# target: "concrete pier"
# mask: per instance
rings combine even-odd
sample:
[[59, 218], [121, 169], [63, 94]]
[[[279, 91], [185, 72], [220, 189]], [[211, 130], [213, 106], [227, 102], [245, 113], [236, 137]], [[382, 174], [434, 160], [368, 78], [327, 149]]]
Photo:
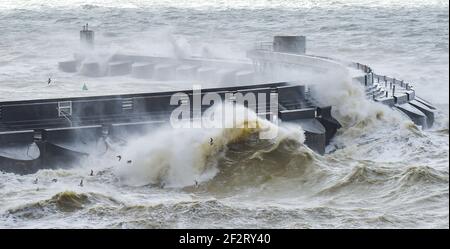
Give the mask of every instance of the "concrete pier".
[[221, 69], [216, 72], [216, 78], [217, 82], [224, 84], [235, 84], [236, 82], [235, 70], [231, 69]]
[[[274, 67], [279, 68], [301, 69], [305, 72], [309, 70], [319, 78], [328, 75], [332, 73], [333, 77], [339, 76], [346, 77], [350, 74], [354, 83], [363, 85], [366, 97], [394, 108], [410, 119], [416, 124], [425, 128], [430, 127], [434, 121], [434, 114], [435, 108], [429, 103], [425, 104], [421, 99], [417, 97], [415, 91], [408, 82], [391, 77], [376, 74], [370, 66], [359, 63], [345, 63], [341, 61], [322, 56], [305, 55], [305, 39], [297, 36], [278, 36], [274, 38], [272, 49], [262, 46], [256, 46], [256, 48], [247, 52], [247, 57], [252, 59], [255, 70], [263, 75], [268, 75], [264, 78], [271, 80], [271, 73]], [[240, 82], [245, 81], [241, 79], [236, 80]]]
[[255, 73], [253, 71], [247, 70], [242, 70], [235, 73], [235, 81], [238, 82], [252, 82], [254, 81]]
[[74, 73], [77, 72], [78, 67], [79, 63], [77, 60], [70, 60], [68, 61], [63, 61], [58, 63], [58, 67], [61, 71], [70, 73]]
[[154, 77], [152, 77], [156, 80], [162, 81], [165, 80], [171, 80], [175, 79], [175, 75], [176, 71], [175, 72], [176, 66], [177, 65], [169, 64], [158, 64], [154, 66]]
[[120, 62], [120, 61], [118, 62], [110, 62], [108, 65], [108, 75], [111, 76], [117, 76], [130, 74], [132, 69], [132, 62], [126, 61]]
[[198, 66], [190, 65], [181, 65], [176, 68], [176, 78], [179, 80], [191, 80], [196, 79]]
[[213, 81], [215, 78], [216, 80], [216, 69], [211, 67], [201, 67], [197, 69], [197, 79], [203, 81]]
[[427, 116], [422, 112], [421, 111], [410, 104], [408, 103], [404, 103], [406, 104], [395, 105], [395, 108], [399, 110], [408, 116], [415, 124], [420, 126], [425, 129], [428, 127]]
[[433, 125], [435, 117], [435, 110], [432, 109], [420, 102], [416, 100], [413, 100], [408, 103], [426, 115], [427, 119], [427, 127], [431, 127]]
[[149, 79], [153, 77], [154, 71], [154, 64], [143, 62], [145, 63], [134, 63], [132, 66], [132, 71], [131, 73], [133, 77], [143, 79]]
[[102, 76], [100, 64], [97, 62], [84, 62], [81, 67], [80, 73], [85, 76], [93, 77], [97, 77]]
[[[305, 143], [312, 149], [321, 154], [325, 153], [325, 148], [341, 126], [331, 115], [331, 106], [322, 106], [313, 96], [314, 87], [311, 82], [303, 82], [311, 72], [317, 79], [334, 77], [338, 78], [352, 76], [354, 84], [361, 84], [362, 94], [367, 98], [387, 105], [424, 128], [432, 126], [436, 109], [428, 102], [418, 97], [410, 84], [394, 78], [375, 74], [369, 66], [359, 63], [347, 63], [322, 56], [306, 55], [306, 39], [302, 36], [275, 36], [269, 47], [259, 47], [247, 52], [247, 56], [254, 62], [198, 58], [172, 58], [136, 55], [106, 55], [97, 61], [91, 61], [87, 58], [97, 58], [99, 54], [91, 54], [85, 50], [81, 53], [82, 58], [73, 60], [63, 61], [58, 64], [60, 70], [67, 72], [75, 72], [79, 69], [80, 74], [93, 77], [124, 75], [131, 74], [134, 78], [152, 79], [164, 81], [178, 79], [190, 84], [190, 80], [195, 80], [210, 84], [208, 88], [202, 90], [202, 94], [213, 93], [219, 95], [222, 101], [238, 102], [237, 97], [250, 93], [267, 101], [247, 101], [247, 107], [256, 111], [258, 115], [269, 119], [276, 116], [284, 122], [299, 123], [305, 132], [306, 139]], [[124, 143], [133, 135], [139, 136], [140, 132], [160, 126], [169, 122], [171, 114], [176, 107], [170, 103], [172, 95], [182, 92], [184, 97], [180, 104], [193, 101], [195, 94], [189, 85], [185, 90], [165, 92], [155, 92], [64, 98], [0, 102], [0, 171], [15, 172], [32, 172], [45, 167], [57, 167], [62, 162], [76, 161], [90, 152], [87, 148], [104, 143], [106, 138]], [[291, 79], [284, 74], [282, 79], [270, 80], [276, 69], [294, 69], [302, 72]], [[86, 25], [80, 33], [80, 38], [84, 44], [94, 44], [94, 34]], [[267, 111], [267, 104], [275, 95], [278, 99], [278, 113]], [[34, 157], [26, 158], [24, 152], [30, 145], [37, 146], [40, 154]], [[177, 89], [183, 87], [183, 82], [176, 81]], [[207, 110], [208, 106], [202, 106], [201, 111]], [[273, 82], [262, 85], [261, 82]]]

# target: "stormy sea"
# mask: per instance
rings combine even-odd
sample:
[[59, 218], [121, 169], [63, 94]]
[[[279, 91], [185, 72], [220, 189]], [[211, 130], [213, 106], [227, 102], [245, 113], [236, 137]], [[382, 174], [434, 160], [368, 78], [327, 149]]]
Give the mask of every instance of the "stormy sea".
[[[377, 72], [410, 82], [421, 97], [434, 104], [438, 110], [433, 128], [423, 129], [393, 110], [359, 95], [362, 87], [336, 79], [319, 98], [333, 106], [333, 115], [342, 125], [322, 156], [304, 145], [305, 137], [301, 126], [284, 122], [278, 124], [278, 134], [275, 139], [261, 140], [255, 136], [259, 129], [173, 129], [163, 126], [131, 139], [127, 144], [104, 153], [101, 148], [92, 148], [92, 155], [70, 168], [44, 169], [28, 175], [0, 172], [0, 228], [449, 228], [449, 5], [448, 1], [342, 0], [313, 1], [309, 0], [252, 1], [150, 0], [94, 0], [90, 1], [72, 0], [0, 0], [0, 101], [141, 92], [173, 89], [175, 83], [151, 82], [122, 76], [91, 78], [58, 70], [58, 62], [73, 55], [80, 43], [79, 30], [87, 23], [96, 31], [95, 46], [102, 49], [103, 54], [126, 53], [170, 56], [174, 54], [193, 55], [201, 54], [231, 60], [246, 60], [246, 51], [262, 41], [270, 41], [274, 35], [306, 35], [308, 53], [367, 64]], [[250, 115], [243, 123], [264, 122], [255, 115]], [[214, 138], [214, 146], [210, 146], [210, 138]]]

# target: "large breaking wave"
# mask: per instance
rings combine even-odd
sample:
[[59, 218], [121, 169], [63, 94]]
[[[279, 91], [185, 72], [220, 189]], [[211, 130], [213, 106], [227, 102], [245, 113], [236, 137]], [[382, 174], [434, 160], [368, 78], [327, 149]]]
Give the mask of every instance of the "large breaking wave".
[[[210, 180], [226, 169], [226, 164], [232, 161], [239, 162], [260, 157], [265, 153], [276, 150], [280, 150], [280, 146], [288, 141], [298, 147], [304, 147], [304, 135], [300, 126], [285, 125], [279, 126], [259, 117], [254, 112], [240, 105], [225, 105], [217, 107], [212, 107], [214, 112], [223, 112], [233, 108], [230, 113], [244, 112], [248, 115], [235, 115], [234, 125], [224, 124], [224, 127], [234, 127], [232, 128], [181, 128], [163, 127], [147, 134], [129, 144], [122, 154], [133, 162], [132, 166], [118, 168], [117, 173], [126, 184], [137, 186], [146, 184], [171, 187], [181, 187], [190, 186]], [[273, 128], [277, 131], [277, 135], [272, 139], [260, 139], [259, 135], [264, 131]], [[304, 148], [305, 153], [313, 153], [308, 149]], [[223, 122], [220, 118], [217, 122]]]

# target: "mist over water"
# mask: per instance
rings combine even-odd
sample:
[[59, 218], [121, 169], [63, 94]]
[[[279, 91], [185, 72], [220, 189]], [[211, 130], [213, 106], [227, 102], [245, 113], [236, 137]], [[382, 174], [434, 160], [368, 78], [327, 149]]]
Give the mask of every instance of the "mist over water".
[[[223, 1], [219, 3], [195, 1], [91, 1], [88, 5], [80, 1], [0, 1], [0, 7], [0, 100], [71, 96], [178, 89], [181, 85], [120, 77], [87, 78], [81, 75], [60, 72], [57, 67], [59, 61], [71, 58], [79, 49], [79, 31], [86, 22], [96, 31], [96, 47], [101, 54], [126, 53], [175, 56], [180, 54], [245, 60], [245, 51], [260, 41], [269, 41], [277, 34], [299, 34], [307, 36], [307, 52], [370, 65], [376, 72], [412, 82], [418, 95], [437, 105], [440, 109], [433, 129], [423, 131], [394, 111], [365, 99], [363, 89], [342, 77], [318, 85], [317, 99], [333, 106], [333, 114], [343, 126], [321, 157], [305, 146], [301, 126], [281, 122], [279, 136], [271, 140], [258, 140], [257, 129], [207, 129], [175, 130], [165, 127], [150, 131], [120, 148], [114, 148], [106, 154], [98, 153], [71, 169], [43, 170], [31, 175], [0, 174], [0, 227], [44, 228], [49, 227], [186, 228], [278, 227], [285, 228], [449, 228], [448, 169], [449, 148], [448, 125], [449, 54], [448, 45], [448, 2], [440, 1], [310, 1]], [[264, 122], [256, 117], [244, 122]], [[82, 91], [83, 82], [88, 85], [89, 91]], [[46, 85], [50, 76], [55, 84]], [[116, 154], [121, 154], [124, 158], [118, 162]], [[215, 142], [213, 147], [209, 143], [212, 136]], [[82, 178], [84, 187], [77, 186]], [[88, 176], [92, 168], [95, 176]]]

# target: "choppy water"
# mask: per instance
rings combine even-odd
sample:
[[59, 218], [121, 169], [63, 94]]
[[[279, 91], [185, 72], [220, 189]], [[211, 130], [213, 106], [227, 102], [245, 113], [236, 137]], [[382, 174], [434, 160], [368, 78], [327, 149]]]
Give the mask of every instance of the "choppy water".
[[[114, 154], [91, 159], [70, 170], [42, 170], [32, 175], [0, 174], [0, 227], [37, 227], [200, 228], [236, 227], [329, 228], [449, 228], [449, 205], [448, 64], [448, 3], [443, 1], [327, 1], [319, 3], [312, 1], [224, 1], [213, 3], [198, 1], [90, 1], [89, 5], [78, 1], [0, 1], [0, 99], [28, 98], [82, 94], [82, 82], [88, 82], [90, 93], [152, 90], [168, 86], [156, 86], [124, 78], [106, 78], [94, 80], [59, 72], [56, 67], [58, 60], [71, 57], [78, 44], [78, 30], [87, 21], [97, 32], [97, 45], [109, 52], [171, 53], [167, 40], [174, 41], [188, 53], [207, 50], [220, 57], [245, 58], [245, 50], [257, 41], [268, 40], [275, 34], [305, 34], [308, 38], [308, 52], [370, 64], [375, 71], [413, 82], [420, 96], [434, 103], [441, 109], [434, 127], [430, 130], [422, 131], [390, 110], [346, 93], [358, 91], [358, 87], [344, 86], [334, 94], [335, 114], [344, 126], [328, 148], [329, 153], [324, 156], [317, 155], [304, 146], [300, 127], [284, 124], [280, 128], [280, 136], [270, 141], [257, 141], [251, 132], [215, 130], [174, 131], [163, 127], [133, 141], [123, 153], [134, 160], [133, 166], [117, 161]], [[218, 143], [212, 148], [207, 144], [213, 135]], [[50, 75], [57, 84], [45, 85]], [[190, 183], [199, 180], [198, 188]], [[84, 187], [77, 186], [84, 178]], [[88, 176], [92, 168], [95, 176]], [[162, 181], [167, 185], [160, 189]]]

